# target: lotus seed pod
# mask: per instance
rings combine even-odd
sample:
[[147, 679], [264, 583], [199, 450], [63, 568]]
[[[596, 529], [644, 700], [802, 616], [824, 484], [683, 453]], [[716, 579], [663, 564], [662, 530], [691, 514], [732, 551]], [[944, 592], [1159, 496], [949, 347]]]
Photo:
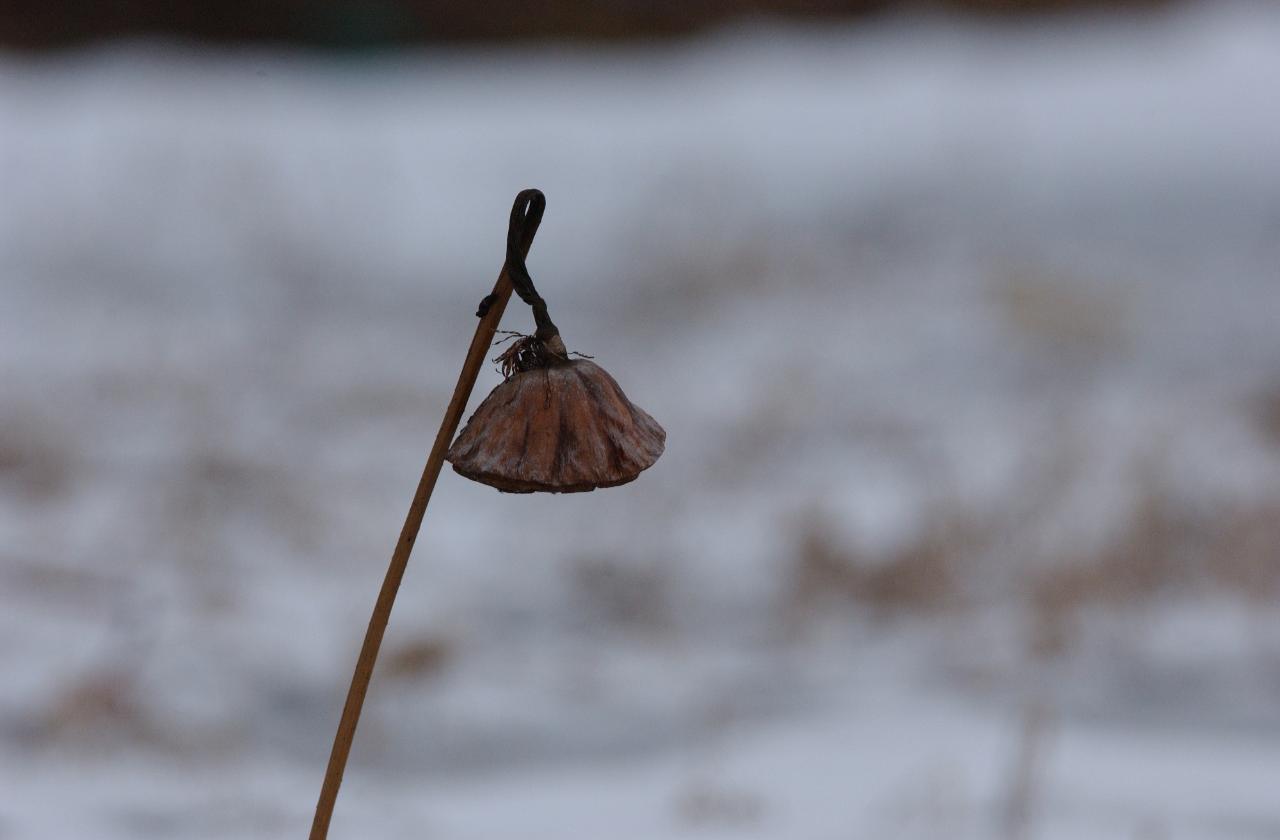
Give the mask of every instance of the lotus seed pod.
[[588, 359], [567, 359], [557, 354], [537, 359], [534, 367], [519, 365], [520, 353], [509, 353], [513, 372], [483, 400], [445, 456], [457, 473], [505, 492], [581, 492], [628, 483], [657, 461], [664, 449], [666, 433], [652, 417], [629, 401], [613, 377]]

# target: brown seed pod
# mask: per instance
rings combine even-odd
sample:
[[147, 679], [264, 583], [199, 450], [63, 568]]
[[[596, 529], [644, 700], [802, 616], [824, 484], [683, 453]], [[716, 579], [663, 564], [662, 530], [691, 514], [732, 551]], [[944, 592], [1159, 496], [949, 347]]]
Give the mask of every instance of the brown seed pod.
[[[586, 359], [568, 359], [541, 346], [537, 339], [525, 337], [499, 359], [516, 370], [481, 403], [445, 456], [457, 473], [505, 492], [581, 492], [628, 483], [657, 460], [664, 450], [665, 432], [651, 416], [631, 403], [613, 378], [596, 364]], [[521, 369], [512, 359], [533, 359], [542, 366]]]
[[[325, 840], [357, 727], [391, 611], [444, 459], [449, 458], [458, 472], [511, 492], [572, 492], [625, 483], [656, 461], [663, 449], [666, 433], [646, 414], [631, 404], [610, 376], [589, 361], [571, 361], [543, 300], [536, 292], [523, 262], [545, 210], [545, 196], [537, 189], [521, 190], [513, 204], [508, 231], [506, 264], [491, 294], [482, 299], [476, 315], [481, 318], [413, 497], [369, 621], [333, 743], [311, 829], [309, 840]], [[537, 330], [534, 336], [524, 336], [498, 358], [506, 380], [481, 405], [447, 453], [446, 445], [456, 430], [507, 302], [513, 292], [531, 306]]]
[[[526, 208], [518, 201], [513, 208], [508, 233], [506, 270], [514, 291], [533, 311], [536, 328], [533, 336], [508, 333], [517, 340], [496, 358], [506, 379], [485, 398], [445, 455], [457, 473], [505, 492], [582, 492], [629, 483], [657, 460], [664, 450], [666, 432], [646, 413], [631, 403], [610, 375], [586, 358], [572, 359], [527, 270], [521, 243], [526, 224]], [[477, 314], [483, 317], [491, 299], [484, 299]]]

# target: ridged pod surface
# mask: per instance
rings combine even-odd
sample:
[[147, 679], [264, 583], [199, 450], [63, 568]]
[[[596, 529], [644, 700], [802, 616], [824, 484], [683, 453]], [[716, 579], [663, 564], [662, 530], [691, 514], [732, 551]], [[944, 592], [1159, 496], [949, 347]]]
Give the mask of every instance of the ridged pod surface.
[[665, 432], [651, 416], [631, 403], [613, 378], [590, 360], [576, 359], [514, 374], [495, 388], [480, 405], [445, 455], [457, 473], [505, 492], [582, 492], [629, 483], [657, 460], [664, 450]]

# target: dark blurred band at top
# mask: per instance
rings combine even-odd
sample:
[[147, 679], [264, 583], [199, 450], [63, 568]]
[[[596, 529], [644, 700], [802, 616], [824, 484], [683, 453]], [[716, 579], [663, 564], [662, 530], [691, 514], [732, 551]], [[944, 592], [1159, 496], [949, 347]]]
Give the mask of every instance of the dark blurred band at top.
[[1167, 0], [862, 0], [653, 0], [645, 3], [625, 0], [488, 0], [221, 0], [215, 3], [176, 3], [171, 0], [51, 0], [47, 2], [0, 0], [0, 47], [36, 49], [62, 47], [109, 39], [158, 37], [230, 43], [273, 42], [323, 48], [362, 48], [426, 43], [556, 39], [609, 40], [691, 34], [742, 18], [767, 17], [814, 21], [906, 10], [962, 11], [990, 15], [1012, 15], [1167, 5]]

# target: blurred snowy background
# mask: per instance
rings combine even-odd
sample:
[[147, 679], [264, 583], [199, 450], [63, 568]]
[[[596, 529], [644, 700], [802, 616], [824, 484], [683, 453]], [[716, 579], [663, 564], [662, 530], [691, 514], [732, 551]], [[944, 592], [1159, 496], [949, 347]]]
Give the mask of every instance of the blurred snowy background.
[[[444, 472], [398, 602], [333, 825], [334, 838], [1280, 838], [1280, 5], [1207, 2], [1142, 11], [1002, 17], [899, 13], [857, 22], [739, 21], [675, 41], [439, 45], [353, 55], [142, 40], [0, 56], [0, 839], [304, 837], [361, 633], [484, 295], [501, 265], [507, 213], [516, 190], [537, 185], [550, 201], [529, 265], [571, 348], [592, 353], [669, 432], [666, 456], [632, 486], [569, 497], [506, 496]], [[528, 308], [515, 304], [503, 326], [529, 330]], [[486, 369], [472, 404], [500, 377]]]

